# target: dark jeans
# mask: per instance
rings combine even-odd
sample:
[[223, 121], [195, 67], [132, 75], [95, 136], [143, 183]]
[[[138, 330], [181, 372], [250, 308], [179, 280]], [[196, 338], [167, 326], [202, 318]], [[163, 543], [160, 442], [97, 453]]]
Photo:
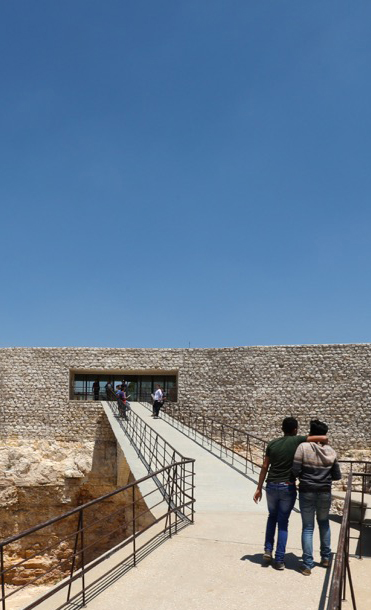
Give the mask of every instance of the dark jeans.
[[310, 569], [314, 568], [313, 549], [314, 518], [316, 514], [320, 537], [320, 551], [322, 559], [329, 559], [331, 555], [329, 514], [331, 503], [331, 492], [299, 492], [299, 502], [302, 519], [302, 536], [303, 562], [304, 566]]
[[154, 401], [153, 408], [153, 412], [156, 417], [158, 417], [161, 406], [162, 408], [162, 403], [158, 401]]
[[265, 541], [265, 550], [273, 551], [275, 531], [278, 525], [278, 533], [275, 560], [278, 562], [283, 562], [286, 546], [288, 534], [288, 523], [290, 514], [294, 506], [296, 498], [296, 491], [295, 484], [283, 483], [272, 483], [268, 482], [266, 488], [266, 495], [269, 514], [267, 522]]
[[124, 418], [127, 419], [127, 408], [124, 402], [120, 399], [117, 400], [119, 415]]

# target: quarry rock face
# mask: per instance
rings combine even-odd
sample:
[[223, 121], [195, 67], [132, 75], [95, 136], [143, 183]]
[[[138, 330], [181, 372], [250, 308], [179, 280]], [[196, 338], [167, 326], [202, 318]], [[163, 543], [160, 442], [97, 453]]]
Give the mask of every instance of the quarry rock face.
[[[117, 479], [117, 447], [114, 441], [102, 443], [86, 442], [72, 443], [31, 439], [9, 439], [8, 445], [0, 447], [0, 539], [10, 537], [108, 493], [130, 482], [132, 478], [127, 463], [121, 464], [119, 486]], [[6, 573], [6, 584], [22, 585], [39, 576], [38, 585], [57, 581], [69, 573], [75, 537], [70, 534], [76, 531], [78, 518], [77, 514], [17, 541], [5, 548], [5, 567], [11, 567], [24, 558], [28, 560], [21, 566]], [[88, 562], [118, 543], [132, 533], [131, 516], [131, 494], [124, 492], [84, 511], [84, 526], [91, 525], [86, 531], [85, 544], [94, 544], [87, 552], [84, 560]], [[140, 513], [144, 512], [144, 503], [136, 489], [136, 496]], [[138, 528], [151, 522], [151, 515], [138, 520]], [[102, 539], [102, 529], [107, 532], [106, 536]], [[104, 523], [109, 518], [109, 527]], [[44, 551], [50, 544], [52, 549]], [[109, 516], [115, 510], [114, 518]]]
[[0, 485], [25, 486], [64, 484], [65, 479], [78, 479], [83, 478], [91, 471], [94, 442], [82, 443], [59, 443], [55, 441], [39, 440], [14, 439], [13, 441], [8, 441], [6, 446], [0, 447]]

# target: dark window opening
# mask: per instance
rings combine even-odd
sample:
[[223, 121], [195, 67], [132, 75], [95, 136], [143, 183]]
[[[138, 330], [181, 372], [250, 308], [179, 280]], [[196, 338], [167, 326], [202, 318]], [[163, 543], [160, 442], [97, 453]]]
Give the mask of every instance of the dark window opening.
[[94, 400], [112, 400], [114, 397], [107, 386], [110, 382], [113, 391], [126, 380], [127, 385], [127, 395], [130, 396], [129, 400], [136, 401], [149, 401], [156, 388], [157, 383], [163, 388], [167, 400], [173, 402], [177, 402], [177, 379], [176, 375], [172, 375], [157, 373], [154, 375], [132, 375], [123, 373], [122, 375], [101, 373], [99, 374], [84, 374], [72, 373], [71, 398], [73, 400], [93, 401]]

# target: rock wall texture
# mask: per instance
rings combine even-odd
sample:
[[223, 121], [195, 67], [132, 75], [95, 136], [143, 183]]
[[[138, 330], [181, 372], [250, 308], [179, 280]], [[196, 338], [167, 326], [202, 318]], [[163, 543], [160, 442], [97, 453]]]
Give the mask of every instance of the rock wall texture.
[[293, 414], [299, 419], [300, 431], [306, 433], [310, 418], [319, 417], [329, 424], [332, 441], [338, 450], [370, 448], [371, 444], [371, 344], [247, 347], [210, 349], [54, 348], [0, 348], [1, 423], [0, 438], [44, 438], [67, 442], [83, 439], [87, 441], [110, 441], [111, 433], [99, 403], [69, 400], [70, 371], [85, 372], [128, 372], [155, 373], [159, 371], [176, 372], [178, 377], [178, 403], [182, 408], [217, 417], [235, 426], [267, 438], [279, 434], [282, 417]]
[[[12, 536], [64, 513], [127, 484], [133, 480], [129, 467], [122, 453], [117, 460], [117, 448], [115, 440], [100, 442], [64, 442], [42, 439], [12, 439], [0, 447], [0, 539]], [[4, 556], [6, 568], [14, 567], [5, 576], [6, 584], [23, 585], [37, 576], [39, 584], [57, 581], [69, 572], [75, 539], [71, 534], [76, 531], [78, 515], [74, 515], [17, 541], [6, 547]], [[87, 550], [85, 558], [88, 562], [120, 542], [132, 533], [132, 493], [130, 489], [107, 499], [103, 502], [86, 510], [84, 514], [85, 544], [92, 547]], [[146, 507], [137, 487], [135, 493], [137, 513], [137, 530], [153, 522], [152, 514], [145, 512]], [[22, 560], [27, 560], [20, 566], [15, 565]]]

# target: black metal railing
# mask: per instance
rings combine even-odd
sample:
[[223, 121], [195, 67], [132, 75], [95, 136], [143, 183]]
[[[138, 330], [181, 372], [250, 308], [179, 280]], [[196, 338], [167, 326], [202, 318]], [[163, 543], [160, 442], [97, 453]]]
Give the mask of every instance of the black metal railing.
[[[180, 462], [185, 463], [186, 460], [192, 461], [191, 459], [183, 455], [171, 445], [168, 441], [145, 422], [141, 417], [131, 410], [127, 411], [127, 419], [121, 417], [119, 411], [117, 403], [112, 401], [108, 403], [113, 413], [120, 421], [121, 426], [148, 472], [152, 473], [174, 462]], [[182, 487], [177, 490], [181, 497], [186, 496], [189, 489], [194, 487], [194, 467], [190, 470], [185, 470], [180, 478]], [[153, 480], [158, 484], [159, 491], [165, 494], [167, 489], [163, 477], [156, 475]], [[193, 515], [194, 507], [192, 503], [192, 510], [191, 521], [193, 522]]]
[[[342, 472], [342, 477], [346, 482], [346, 491], [338, 550], [336, 556], [334, 574], [330, 590], [330, 598], [327, 610], [341, 610], [341, 601], [345, 599], [346, 587], [346, 578], [348, 578], [354, 610], [356, 610], [355, 596], [349, 566], [349, 541], [350, 525], [359, 525], [358, 552], [357, 557], [362, 558], [363, 552], [363, 539], [365, 528], [364, 520], [367, 507], [366, 494], [371, 492], [371, 462], [366, 460], [358, 460], [344, 459], [339, 461]], [[245, 462], [251, 464], [252, 469], [256, 466], [261, 466], [265, 455], [267, 441], [257, 437], [210, 417], [193, 413], [173, 404], [166, 404], [160, 416], [189, 436], [198, 434], [210, 442], [211, 448], [213, 443], [218, 444], [220, 449], [244, 458]], [[352, 496], [352, 491], [360, 492], [361, 498], [357, 503], [357, 513], [359, 517], [351, 520]], [[150, 402], [142, 402], [148, 409], [152, 408]]]
[[[341, 610], [343, 601], [346, 599], [347, 581], [349, 586], [353, 609], [357, 610], [356, 601], [356, 597], [351, 574], [349, 559], [350, 556], [349, 549], [351, 518], [352, 498], [353, 484], [356, 477], [361, 478], [362, 482], [360, 513], [360, 517], [359, 521], [360, 529], [359, 550], [358, 557], [362, 559], [362, 531], [364, 527], [366, 505], [365, 500], [366, 488], [368, 488], [371, 482], [371, 472], [357, 472], [353, 470], [355, 460], [352, 462], [351, 470], [348, 475], [346, 497], [345, 495], [343, 514], [339, 536], [337, 549], [329, 595], [327, 610]], [[362, 462], [367, 464], [369, 462]]]
[[[127, 548], [124, 560], [120, 555], [120, 563], [128, 567], [135, 566], [157, 539], [171, 536], [181, 527], [194, 522], [194, 459], [185, 458], [132, 412], [125, 425], [126, 431], [133, 444], [138, 443], [138, 454], [146, 465], [149, 472], [147, 476], [16, 535], [0, 541], [1, 609], [5, 610], [9, 599], [30, 585], [50, 584], [64, 577], [62, 581], [36, 600], [27, 605], [23, 610], [30, 610], [66, 587], [66, 602], [76, 602], [85, 605], [98, 581], [87, 582], [86, 577], [97, 565], [117, 552]], [[141, 495], [138, 486], [148, 480], [155, 483], [149, 491]], [[143, 534], [155, 526], [155, 534], [144, 541]], [[27, 583], [13, 586], [20, 574]], [[11, 590], [5, 590], [8, 583], [13, 583]], [[34, 569], [35, 563], [46, 568]], [[16, 555], [22, 555], [22, 559], [14, 561]], [[76, 591], [72, 592], [73, 583], [75, 588], [80, 583]], [[111, 405], [114, 411], [117, 405]]]
[[342, 475], [347, 481], [349, 473], [353, 474], [352, 485], [353, 490], [357, 491], [356, 486], [359, 485], [359, 491], [361, 491], [363, 485], [361, 476], [359, 475], [371, 473], [371, 461], [367, 460], [347, 459], [340, 459], [338, 461], [341, 466]]
[[[165, 402], [164, 407], [161, 412], [161, 417], [168, 421], [179, 430], [188, 434], [192, 432], [195, 439], [198, 433], [202, 439], [206, 439], [209, 443], [209, 449], [213, 450], [214, 445], [218, 447], [220, 457], [230, 456], [232, 466], [242, 465], [242, 471], [247, 472], [249, 466], [254, 474], [256, 468], [260, 468], [263, 462], [268, 442], [254, 435], [225, 423], [215, 418], [201, 414], [194, 413], [190, 410], [186, 410], [177, 404]], [[148, 409], [152, 411], [152, 407], [148, 399], [140, 403]]]

